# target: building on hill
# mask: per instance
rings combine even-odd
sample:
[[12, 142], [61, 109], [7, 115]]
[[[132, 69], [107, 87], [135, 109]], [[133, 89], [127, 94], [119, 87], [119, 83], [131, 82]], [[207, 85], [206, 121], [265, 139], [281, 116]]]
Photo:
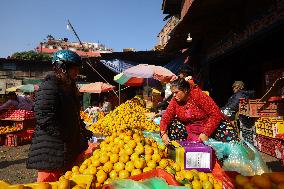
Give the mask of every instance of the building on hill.
[[82, 42], [82, 46], [79, 42], [70, 42], [69, 43], [68, 38], [59, 39], [55, 39], [53, 36], [49, 35], [47, 37], [47, 41], [42, 42], [36, 47], [36, 51], [40, 53], [52, 54], [58, 50], [67, 49], [71, 50], [83, 57], [96, 57], [100, 56], [100, 53], [111, 53], [113, 50], [109, 48], [106, 48], [105, 45], [98, 43]]

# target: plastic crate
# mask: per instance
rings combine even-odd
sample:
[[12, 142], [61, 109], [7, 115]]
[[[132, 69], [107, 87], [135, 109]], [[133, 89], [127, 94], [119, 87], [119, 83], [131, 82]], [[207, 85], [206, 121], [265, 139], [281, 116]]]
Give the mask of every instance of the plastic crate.
[[262, 135], [273, 138], [280, 138], [281, 140], [282, 136], [280, 135], [284, 134], [284, 121], [282, 117], [261, 117], [255, 122], [256, 134]]
[[[177, 186], [181, 186], [180, 185], [175, 179], [174, 176], [166, 172], [165, 170], [161, 169], [153, 169], [155, 170], [148, 171], [144, 173], [141, 173], [141, 174], [129, 177], [129, 179], [137, 181], [141, 181], [155, 177], [161, 178], [165, 180], [169, 185]], [[112, 189], [112, 186], [110, 185], [105, 185], [104, 184], [103, 189]]]
[[15, 119], [16, 120], [33, 119], [35, 118], [34, 112], [33, 111], [23, 110], [8, 110], [0, 114], [0, 119], [5, 119], [10, 120], [11, 118], [11, 120]]
[[23, 130], [25, 131], [21, 131], [17, 133], [12, 134], [8, 134], [6, 135], [5, 144], [7, 146], [17, 146], [25, 144], [29, 142], [30, 141], [31, 141], [34, 130]]
[[249, 115], [249, 110], [248, 99], [242, 98], [240, 98], [239, 101], [239, 114], [243, 115], [247, 115], [245, 116]]
[[280, 100], [277, 98], [271, 98], [269, 101], [265, 102], [259, 102], [259, 99], [249, 100], [248, 101], [248, 116], [253, 117], [272, 117], [283, 116], [284, 114], [284, 102], [282, 99]]
[[1, 146], [5, 144], [5, 140], [6, 136], [4, 135], [0, 135], [0, 146]]
[[284, 141], [280, 139], [276, 139], [256, 134], [256, 138], [255, 138], [257, 146], [257, 149], [262, 152], [272, 156], [276, 158], [281, 159], [283, 158], [284, 148]]

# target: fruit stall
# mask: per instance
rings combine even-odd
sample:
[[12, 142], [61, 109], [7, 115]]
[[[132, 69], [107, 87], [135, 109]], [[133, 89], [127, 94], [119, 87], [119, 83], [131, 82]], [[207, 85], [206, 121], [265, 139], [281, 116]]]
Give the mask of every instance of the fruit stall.
[[1, 113], [0, 116], [0, 143], [1, 145], [12, 146], [17, 146], [25, 143], [31, 140], [31, 139], [35, 125], [35, 120], [34, 113], [33, 111], [21, 110], [8, 110], [6, 111]]
[[276, 81], [263, 97], [259, 99], [240, 99], [239, 114], [250, 118], [255, 120], [254, 121], [249, 129], [244, 126], [241, 129], [243, 138], [252, 144], [261, 152], [265, 153], [278, 159], [284, 161], [284, 100], [281, 96], [277, 95], [278, 91], [280, 90], [284, 83], [278, 83], [284, 79], [281, 78]]
[[[92, 152], [89, 157], [85, 157], [81, 163], [75, 165], [63, 175], [56, 182], [48, 183], [36, 183], [12, 185], [3, 181], [0, 182], [0, 188], [26, 188], [67, 189], [72, 188], [76, 189], [91, 188], [116, 189], [125, 188], [132, 189], [136, 188], [147, 189], [152, 188], [187, 189], [185, 188], [196, 189], [247, 188], [263, 188], [262, 186], [269, 188], [281, 188], [284, 183], [284, 173], [266, 173], [259, 175], [242, 176], [236, 172], [230, 171], [225, 171], [222, 167], [222, 163], [216, 159], [213, 149], [205, 144], [185, 142], [172, 142], [170, 146], [165, 146], [162, 141], [159, 135], [159, 126], [147, 117], [148, 112], [135, 97], [121, 105], [97, 122], [87, 128], [95, 134], [103, 134], [104, 138]], [[85, 117], [82, 112], [81, 116]]]

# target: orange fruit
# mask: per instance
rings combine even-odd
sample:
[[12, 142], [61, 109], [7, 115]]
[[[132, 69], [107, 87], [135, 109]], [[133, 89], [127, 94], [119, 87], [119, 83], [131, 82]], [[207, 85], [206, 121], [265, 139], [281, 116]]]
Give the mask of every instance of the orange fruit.
[[139, 169], [135, 169], [131, 171], [131, 176], [133, 176], [141, 174], [143, 172]]
[[118, 147], [123, 148], [125, 143], [123, 142], [125, 141], [122, 140], [118, 141], [117, 145]]
[[98, 183], [102, 183], [107, 179], [107, 175], [103, 170], [99, 170], [96, 175]]
[[148, 162], [151, 160], [152, 156], [150, 154], [146, 154], [144, 157], [145, 161]]
[[137, 144], [134, 140], [130, 140], [127, 144], [133, 149], [135, 148]]
[[[73, 173], [72, 172], [72, 171], [67, 171], [64, 175], [64, 176], [66, 179], [70, 179], [71, 178]], [[79, 172], [74, 172], [76, 173], [80, 172], [78, 171]], [[73, 168], [71, 169], [73, 170]]]
[[246, 177], [242, 175], [238, 175], [235, 177], [235, 181], [238, 187], [239, 186], [245, 186], [249, 181], [248, 177]]
[[[39, 182], [37, 188], [40, 189], [51, 189], [52, 187], [49, 183], [43, 182]], [[25, 185], [21, 185], [23, 186]], [[26, 187], [24, 187], [24, 188], [25, 188]]]
[[127, 162], [125, 166], [125, 170], [130, 171], [128, 172], [133, 172], [131, 171], [135, 169], [134, 162], [130, 161], [128, 162]]
[[92, 160], [92, 165], [96, 166], [96, 167], [100, 166], [101, 163], [99, 159], [96, 159]]
[[272, 184], [269, 178], [265, 176], [255, 175], [251, 178], [251, 182], [255, 184], [258, 187], [262, 189], [262, 188], [264, 189], [268, 189], [272, 188]]
[[110, 178], [112, 179], [116, 179], [118, 176], [117, 172], [114, 170], [112, 170], [109, 174]]
[[99, 161], [103, 164], [109, 161], [109, 157], [108, 154], [102, 153], [100, 157]]
[[153, 154], [152, 156], [152, 160], [154, 160], [156, 162], [160, 162], [161, 160], [161, 156], [158, 154]]
[[149, 171], [154, 170], [150, 167], [146, 167], [143, 169], [143, 173]]
[[128, 155], [134, 154], [133, 153], [133, 149], [129, 146], [125, 146], [124, 152]]
[[135, 168], [139, 169], [143, 169], [144, 168], [146, 163], [145, 164], [145, 160], [138, 158], [140, 159], [137, 159], [134, 163]]
[[58, 182], [58, 186], [57, 184], [58, 188], [59, 189], [66, 189], [70, 188], [70, 181], [67, 179], [60, 179]]
[[87, 169], [89, 169], [89, 173], [93, 175], [95, 175], [97, 173], [97, 169], [96, 166], [92, 165]]
[[150, 160], [152, 161], [147, 162], [147, 167], [149, 167], [153, 169], [157, 167], [155, 166], [157, 166], [155, 161], [154, 160]]
[[152, 155], [154, 152], [153, 148], [148, 145], [145, 145], [144, 147], [145, 151], [145, 155]]
[[129, 161], [129, 156], [127, 154], [123, 154], [119, 157], [119, 161], [123, 163], [125, 163]]
[[117, 154], [111, 154], [110, 157], [110, 161], [111, 163], [115, 163], [118, 162], [119, 158], [119, 155]]
[[106, 173], [110, 173], [111, 172], [113, 168], [113, 164], [110, 162], [106, 162], [103, 167], [103, 169]]
[[120, 151], [119, 147], [117, 146], [113, 146], [112, 150], [110, 151], [114, 154], [118, 154]]
[[139, 155], [137, 153], [133, 153], [130, 158], [133, 162], [134, 161], [139, 158]]
[[168, 165], [169, 164], [167, 159], [163, 159], [159, 162], [159, 166], [162, 168], [166, 168]]
[[79, 169], [79, 172], [82, 173], [83, 173], [84, 170], [87, 169], [88, 166], [86, 164], [82, 164]]
[[144, 146], [142, 144], [138, 144], [135, 149], [135, 153], [139, 154], [143, 154], [144, 152]]
[[125, 168], [125, 164], [121, 162], [117, 162], [116, 164], [115, 162], [113, 169], [117, 172], [119, 172]]
[[79, 173], [79, 167], [78, 166], [74, 166], [72, 169], [72, 172], [75, 173]]
[[129, 177], [130, 175], [130, 173], [126, 170], [121, 170], [119, 173], [119, 178], [121, 179], [125, 179]]
[[131, 139], [132, 138], [128, 135], [127, 134], [124, 138], [124, 142], [126, 143], [130, 141]]

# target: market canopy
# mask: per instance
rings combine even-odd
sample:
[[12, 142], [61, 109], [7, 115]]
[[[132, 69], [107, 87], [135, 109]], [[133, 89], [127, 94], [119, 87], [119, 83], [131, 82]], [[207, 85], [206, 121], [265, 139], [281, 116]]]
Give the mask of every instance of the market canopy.
[[21, 85], [9, 88], [6, 89], [7, 92], [14, 92], [18, 91], [25, 92], [34, 92], [38, 90], [39, 88], [39, 86], [37, 85], [32, 84], [29, 84], [25, 85]]
[[91, 83], [83, 85], [82, 86], [79, 90], [81, 92], [94, 93], [98, 93], [107, 92], [112, 90], [116, 87], [114, 86], [113, 86], [107, 83], [99, 82], [94, 82], [96, 83]]
[[123, 73], [119, 73], [121, 74], [116, 74], [118, 75], [114, 76], [114, 81], [115, 81], [120, 84], [122, 85], [131, 86], [142, 86], [144, 82], [144, 78], [130, 77], [127, 76]]
[[132, 68], [126, 69], [123, 74], [129, 77], [146, 78], [153, 78], [162, 82], [168, 82], [176, 75], [169, 70], [168, 69], [161, 66], [150, 65], [146, 64], [139, 64], [139, 65], [131, 67]]
[[33, 92], [38, 90], [39, 88], [39, 86], [38, 85], [28, 84], [26, 85], [22, 85], [18, 87], [19, 90], [23, 92]]

